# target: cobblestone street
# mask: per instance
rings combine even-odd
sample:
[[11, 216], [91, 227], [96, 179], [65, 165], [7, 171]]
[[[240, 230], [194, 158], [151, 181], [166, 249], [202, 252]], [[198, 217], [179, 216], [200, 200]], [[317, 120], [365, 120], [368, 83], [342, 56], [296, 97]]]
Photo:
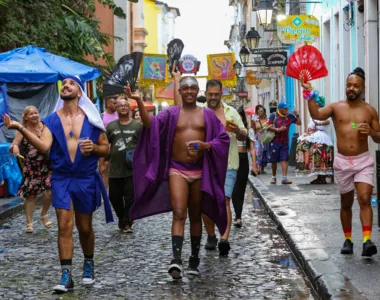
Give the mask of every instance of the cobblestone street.
[[[0, 299], [7, 299], [194, 299], [314, 299], [309, 285], [304, 278], [303, 273], [296, 267], [289, 249], [258, 201], [254, 197], [248, 187], [243, 217], [243, 225], [242, 229], [232, 228], [231, 237], [231, 245], [232, 249], [228, 258], [220, 258], [216, 251], [206, 253], [202, 245], [200, 271], [202, 275], [198, 278], [185, 277], [182, 281], [174, 282], [166, 271], [171, 258], [171, 241], [170, 236], [171, 214], [159, 215], [136, 222], [135, 231], [132, 235], [121, 235], [116, 229], [117, 223], [105, 225], [103, 208], [97, 212], [94, 219], [96, 239], [95, 257], [96, 283], [92, 288], [86, 288], [80, 285], [82, 263], [83, 262], [77, 233], [75, 229], [75, 250], [73, 262], [74, 292], [63, 295], [53, 295], [51, 288], [60, 280], [60, 270], [56, 240], [57, 236], [55, 217], [52, 208], [49, 212], [54, 221], [54, 230], [45, 230], [35, 214], [34, 233], [29, 235], [24, 232], [25, 223], [24, 216], [19, 216], [9, 222], [10, 228], [0, 230], [0, 249], [5, 250], [0, 255]], [[183, 255], [184, 265], [186, 268], [190, 250], [189, 236], [187, 227]], [[204, 245], [206, 238], [204, 233], [202, 244]]]

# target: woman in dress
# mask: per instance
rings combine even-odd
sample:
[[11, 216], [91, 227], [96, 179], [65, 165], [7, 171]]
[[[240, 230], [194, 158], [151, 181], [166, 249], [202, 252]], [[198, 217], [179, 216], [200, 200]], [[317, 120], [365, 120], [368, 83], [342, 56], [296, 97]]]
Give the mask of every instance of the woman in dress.
[[[326, 176], [333, 176], [333, 159], [334, 149], [332, 140], [329, 134], [330, 124], [330, 120], [321, 121], [310, 119], [307, 132], [302, 135], [298, 138], [298, 143], [296, 149], [296, 176], [313, 176], [317, 175], [316, 179], [310, 182], [312, 184], [326, 184]], [[320, 96], [315, 99], [315, 101], [318, 107], [323, 107], [325, 104], [325, 98]]]
[[[52, 223], [47, 216], [47, 212], [51, 204], [51, 196], [50, 185], [51, 171], [46, 155], [37, 151], [22, 135], [18, 130], [15, 137], [10, 147], [10, 151], [15, 156], [20, 156], [20, 151], [19, 146], [22, 145], [23, 151], [25, 158], [24, 166], [22, 170], [23, 176], [23, 181], [21, 187], [19, 188], [18, 195], [24, 199], [24, 206], [27, 224], [26, 229], [27, 233], [33, 233], [33, 214], [35, 207], [38, 194], [44, 193], [42, 210], [41, 211], [40, 220], [46, 228], [52, 228]], [[22, 119], [22, 124], [25, 128], [34, 133], [39, 137], [44, 129], [44, 124], [40, 121], [38, 109], [33, 106], [26, 106], [23, 112]]]
[[268, 120], [266, 113], [266, 109], [261, 105], [256, 105], [255, 111], [256, 117], [252, 120], [251, 139], [251, 147], [254, 147], [256, 156], [256, 160], [255, 164], [252, 164], [252, 169], [256, 174], [251, 175], [264, 174], [265, 172], [264, 170], [267, 164], [267, 158], [268, 144], [264, 145], [260, 142], [257, 138], [258, 133], [265, 127]]
[[[250, 146], [248, 137], [246, 141], [237, 141], [238, 150], [239, 154], [239, 169], [238, 167], [236, 182], [233, 191], [232, 196], [232, 200], [234, 208], [235, 214], [235, 219], [234, 226], [241, 228], [242, 224], [241, 218], [244, 201], [245, 192], [248, 180], [249, 170], [249, 166], [248, 151]], [[248, 129], [248, 125], [244, 109], [245, 108], [241, 107], [237, 110], [242, 120], [244, 125], [246, 129]]]

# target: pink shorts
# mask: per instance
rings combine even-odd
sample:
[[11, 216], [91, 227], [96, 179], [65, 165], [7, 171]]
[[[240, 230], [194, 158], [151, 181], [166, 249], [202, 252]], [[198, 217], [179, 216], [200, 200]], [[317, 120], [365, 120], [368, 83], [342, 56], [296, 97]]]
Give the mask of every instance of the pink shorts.
[[355, 183], [362, 182], [374, 186], [374, 160], [371, 155], [369, 151], [368, 151], [356, 156], [344, 156], [338, 153], [334, 159], [334, 173], [338, 182], [340, 194], [345, 194], [355, 189]]
[[202, 178], [202, 166], [203, 162], [202, 161], [194, 163], [181, 162], [172, 160], [170, 161], [169, 170], [169, 176], [176, 175], [183, 177], [187, 182], [189, 184], [193, 183], [193, 182]]

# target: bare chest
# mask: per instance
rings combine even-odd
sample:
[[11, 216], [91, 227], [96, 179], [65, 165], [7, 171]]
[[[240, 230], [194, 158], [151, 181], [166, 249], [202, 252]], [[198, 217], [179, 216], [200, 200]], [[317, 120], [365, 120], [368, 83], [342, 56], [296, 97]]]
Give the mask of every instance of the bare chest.
[[370, 124], [371, 122], [371, 116], [367, 109], [365, 107], [352, 109], [344, 106], [342, 106], [334, 112], [334, 117], [333, 119], [335, 127], [339, 127], [341, 125], [348, 125], [353, 127], [354, 128], [358, 125], [364, 123]]
[[201, 110], [200, 112], [194, 113], [193, 114], [185, 112], [181, 112], [179, 117], [178, 120], [176, 130], [178, 132], [182, 132], [187, 130], [202, 131], [205, 129], [205, 125], [203, 113]]
[[83, 125], [84, 119], [84, 115], [82, 114], [78, 114], [77, 116], [73, 116], [72, 118], [65, 116], [60, 116], [61, 121], [64, 131], [66, 138], [66, 139], [70, 139], [74, 138], [75, 139], [79, 139]]

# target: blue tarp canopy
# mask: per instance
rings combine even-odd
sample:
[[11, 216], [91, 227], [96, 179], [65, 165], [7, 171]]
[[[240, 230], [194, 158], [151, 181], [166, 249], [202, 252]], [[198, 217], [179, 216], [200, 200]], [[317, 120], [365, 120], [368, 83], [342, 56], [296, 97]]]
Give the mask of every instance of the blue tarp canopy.
[[0, 53], [0, 82], [5, 83], [54, 83], [68, 75], [76, 75], [80, 77], [82, 81], [89, 81], [98, 77], [102, 74], [98, 69], [87, 66], [60, 56], [55, 55], [48, 52], [45, 49], [32, 46], [27, 46], [22, 48], [18, 48], [4, 53]]

